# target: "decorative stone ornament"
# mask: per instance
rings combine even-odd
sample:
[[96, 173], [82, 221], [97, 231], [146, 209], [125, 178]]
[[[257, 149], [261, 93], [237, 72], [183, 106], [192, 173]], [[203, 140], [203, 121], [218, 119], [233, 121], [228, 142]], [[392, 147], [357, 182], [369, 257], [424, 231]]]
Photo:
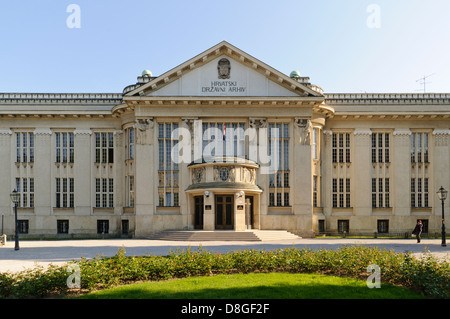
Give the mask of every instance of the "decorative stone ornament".
[[221, 79], [229, 79], [230, 77], [231, 66], [229, 60], [225, 58], [223, 58], [218, 61], [218, 68], [217, 66], [218, 72], [218, 78]]

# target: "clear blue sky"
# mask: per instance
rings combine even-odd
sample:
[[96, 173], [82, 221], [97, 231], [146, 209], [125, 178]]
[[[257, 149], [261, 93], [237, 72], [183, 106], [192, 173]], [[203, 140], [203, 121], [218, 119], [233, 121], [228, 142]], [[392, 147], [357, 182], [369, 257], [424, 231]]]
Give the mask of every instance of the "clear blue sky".
[[[136, 82], [136, 78], [145, 69], [150, 69], [154, 75], [159, 75], [224, 40], [288, 75], [293, 70], [299, 70], [302, 76], [309, 76], [312, 83], [322, 86], [325, 92], [381, 92], [420, 92], [421, 86], [416, 80], [423, 76], [433, 74], [428, 80], [427, 92], [450, 92], [450, 0], [317, 0], [313, 1], [293, 0], [229, 0], [225, 1], [199, 0], [127, 0], [23, 0], [19, 1], [2, 1], [0, 5], [0, 92], [121, 92], [124, 87]], [[69, 28], [65, 22], [71, 14], [65, 11], [71, 3], [80, 6], [80, 28]], [[375, 13], [366, 11], [372, 3], [379, 7], [380, 28], [370, 28], [366, 22]]]

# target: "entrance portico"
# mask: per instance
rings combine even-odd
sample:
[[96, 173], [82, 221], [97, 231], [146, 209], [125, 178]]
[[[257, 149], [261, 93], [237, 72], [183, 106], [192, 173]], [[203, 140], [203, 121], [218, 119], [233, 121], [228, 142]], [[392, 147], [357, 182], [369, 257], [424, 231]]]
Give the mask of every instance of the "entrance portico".
[[256, 185], [256, 175], [259, 166], [254, 162], [246, 160], [237, 161], [235, 162], [221, 162], [215, 161], [207, 163], [191, 164], [189, 167], [192, 178], [192, 183], [186, 190], [186, 195], [191, 205], [188, 228], [208, 230], [225, 229], [240, 231], [248, 229], [259, 229], [260, 197], [262, 191], [260, 187]]

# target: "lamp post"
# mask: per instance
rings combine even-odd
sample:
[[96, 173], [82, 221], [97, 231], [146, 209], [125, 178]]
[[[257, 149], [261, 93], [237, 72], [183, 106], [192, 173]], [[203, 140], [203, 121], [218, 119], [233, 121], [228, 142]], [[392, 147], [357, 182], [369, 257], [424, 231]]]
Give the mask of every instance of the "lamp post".
[[19, 250], [18, 230], [17, 209], [20, 198], [20, 193], [19, 193], [14, 189], [12, 193], [10, 195], [11, 199], [15, 206], [15, 246], [14, 250]]
[[442, 206], [442, 242], [441, 246], [446, 246], [445, 228], [444, 213], [444, 202], [447, 197], [448, 191], [446, 190], [441, 186], [437, 193], [440, 200], [441, 200]]

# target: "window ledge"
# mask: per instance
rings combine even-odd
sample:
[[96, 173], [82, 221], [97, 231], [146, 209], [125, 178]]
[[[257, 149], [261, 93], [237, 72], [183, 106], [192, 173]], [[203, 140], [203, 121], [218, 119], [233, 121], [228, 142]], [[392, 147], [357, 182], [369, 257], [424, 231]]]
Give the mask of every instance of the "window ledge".
[[93, 207], [93, 212], [96, 213], [110, 213], [108, 214], [114, 213], [114, 207]]

